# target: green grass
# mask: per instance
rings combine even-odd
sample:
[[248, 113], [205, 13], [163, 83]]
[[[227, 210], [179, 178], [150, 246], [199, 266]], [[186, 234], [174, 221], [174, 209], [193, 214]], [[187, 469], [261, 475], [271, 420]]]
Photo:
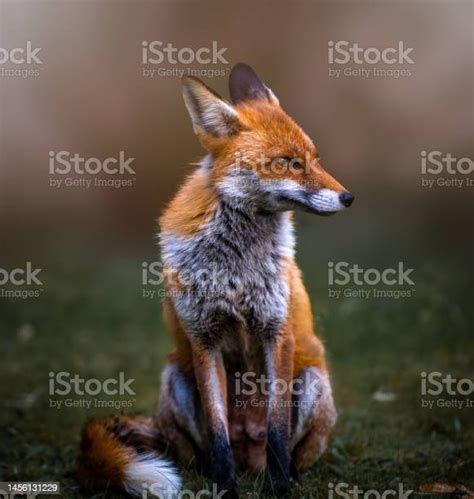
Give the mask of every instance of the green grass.
[[[420, 485], [434, 482], [459, 483], [474, 488], [474, 434], [472, 426], [474, 409], [421, 408], [420, 371], [438, 371], [458, 377], [473, 377], [473, 358], [474, 346], [468, 276], [459, 268], [448, 269], [432, 264], [419, 271], [414, 298], [398, 300], [329, 299], [324, 288], [324, 269], [314, 269], [306, 277], [313, 300], [319, 334], [325, 339], [330, 360], [339, 420], [328, 452], [314, 467], [302, 475], [301, 485], [295, 490], [294, 498], [328, 497], [328, 483], [344, 482], [365, 489], [385, 490], [403, 482], [405, 488], [418, 490]], [[117, 413], [116, 409], [49, 408], [48, 375], [50, 371], [65, 371], [99, 379], [114, 377], [123, 371], [127, 378], [134, 378], [135, 397], [123, 396], [124, 400], [132, 399], [132, 408], [123, 412], [130, 414], [152, 414], [158, 398], [160, 373], [170, 342], [162, 325], [159, 299], [147, 300], [141, 296], [140, 264], [134, 261], [98, 266], [84, 266], [76, 270], [64, 268], [49, 272], [47, 286], [39, 299], [9, 301], [0, 298], [0, 351], [2, 359], [0, 397], [4, 407], [0, 415], [0, 481], [55, 480], [61, 483], [63, 497], [119, 497], [111, 491], [97, 491], [96, 495], [82, 493], [75, 477], [75, 461], [81, 425], [91, 416]], [[242, 497], [263, 496], [261, 476], [241, 475], [239, 481]], [[207, 482], [192, 470], [184, 470], [185, 487], [199, 491]], [[395, 400], [382, 402], [373, 399], [373, 394], [380, 389], [395, 394]], [[314, 290], [313, 282], [321, 285]]]

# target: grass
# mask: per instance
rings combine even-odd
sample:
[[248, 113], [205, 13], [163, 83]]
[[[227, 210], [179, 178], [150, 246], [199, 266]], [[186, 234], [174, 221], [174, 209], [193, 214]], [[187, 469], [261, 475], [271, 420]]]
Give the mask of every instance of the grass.
[[[294, 497], [309, 498], [328, 497], [328, 483], [345, 482], [365, 490], [397, 489], [398, 483], [417, 491], [422, 484], [437, 482], [461, 484], [474, 489], [474, 452], [473, 409], [437, 408], [429, 409], [421, 407], [420, 372], [438, 371], [458, 377], [473, 377], [473, 339], [469, 280], [462, 268], [447, 269], [433, 264], [421, 268], [414, 297], [407, 299], [329, 299], [323, 288], [316, 290], [310, 285], [319, 333], [325, 340], [330, 358], [339, 421], [328, 452], [315, 466], [304, 474]], [[58, 268], [48, 273], [48, 285], [40, 298], [8, 301], [0, 298], [0, 351], [2, 360], [0, 394], [4, 407], [0, 415], [0, 481], [60, 481], [64, 498], [111, 498], [121, 496], [111, 491], [97, 491], [94, 495], [81, 492], [75, 477], [75, 461], [81, 425], [91, 416], [117, 413], [116, 408], [50, 408], [48, 390], [49, 372], [67, 371], [88, 378], [106, 379], [124, 373], [127, 378], [133, 378], [136, 395], [121, 397], [126, 401], [131, 400], [132, 407], [123, 411], [129, 414], [152, 414], [158, 397], [160, 371], [170, 344], [161, 321], [159, 300], [144, 299], [141, 294], [140, 263], [124, 261], [106, 265], [84, 266], [76, 270]], [[263, 496], [260, 477], [241, 475], [239, 480], [242, 497]], [[207, 485], [205, 480], [191, 470], [184, 470], [185, 487], [197, 491]], [[323, 282], [324, 269], [312, 269], [306, 276], [306, 282]], [[375, 392], [392, 394], [392, 401], [374, 400]]]

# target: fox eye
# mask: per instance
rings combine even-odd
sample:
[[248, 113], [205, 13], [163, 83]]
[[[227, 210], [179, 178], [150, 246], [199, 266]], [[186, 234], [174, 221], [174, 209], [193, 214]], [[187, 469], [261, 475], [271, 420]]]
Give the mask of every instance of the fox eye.
[[304, 170], [304, 167], [303, 163], [302, 163], [296, 159], [293, 159], [290, 163], [291, 167], [297, 170]]
[[281, 157], [277, 159], [280, 163], [284, 164], [296, 170], [300, 170], [304, 169], [304, 165], [296, 158], [292, 158], [292, 157], [287, 156], [285, 157]]

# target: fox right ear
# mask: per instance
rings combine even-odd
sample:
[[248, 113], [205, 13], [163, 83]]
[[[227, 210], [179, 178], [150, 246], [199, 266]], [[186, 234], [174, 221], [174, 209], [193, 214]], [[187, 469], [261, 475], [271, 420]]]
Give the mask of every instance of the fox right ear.
[[190, 115], [193, 125], [194, 130], [197, 135], [208, 134], [214, 137], [221, 138], [229, 136], [237, 132], [238, 128], [238, 116], [236, 110], [216, 93], [205, 85], [202, 81], [193, 77], [184, 77], [182, 80], [182, 91], [186, 107]]

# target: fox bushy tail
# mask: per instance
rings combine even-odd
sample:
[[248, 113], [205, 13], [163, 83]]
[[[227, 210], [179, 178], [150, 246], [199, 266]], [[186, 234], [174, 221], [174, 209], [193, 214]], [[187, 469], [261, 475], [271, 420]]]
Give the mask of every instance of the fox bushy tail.
[[[123, 416], [110, 417], [112, 418], [90, 420], [83, 429], [79, 457], [79, 480], [85, 488], [102, 488], [113, 487], [125, 489], [128, 493], [134, 496], [147, 497], [156, 495], [168, 499], [177, 497], [181, 488], [182, 481], [178, 470], [172, 462], [164, 457], [164, 452], [159, 450], [163, 445], [162, 435], [152, 418], [140, 417], [132, 418]], [[145, 488], [149, 495], [143, 496]]]

